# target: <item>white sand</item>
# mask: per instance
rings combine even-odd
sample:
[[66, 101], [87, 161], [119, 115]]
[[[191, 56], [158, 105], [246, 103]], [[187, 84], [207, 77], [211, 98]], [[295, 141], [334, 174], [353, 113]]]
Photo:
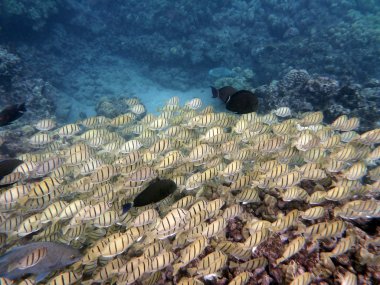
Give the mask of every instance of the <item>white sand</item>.
[[57, 104], [62, 106], [69, 105], [71, 109], [68, 116], [70, 121], [76, 121], [79, 117], [79, 113], [83, 112], [88, 116], [96, 115], [95, 108], [99, 98], [107, 96], [114, 97], [121, 97], [127, 94], [134, 94], [134, 96], [139, 97], [149, 113], [157, 113], [157, 109], [173, 96], [179, 96], [181, 105], [194, 98], [200, 98], [203, 103], [203, 107], [212, 105], [216, 111], [225, 111], [224, 106], [220, 100], [212, 98], [210, 88], [207, 86], [201, 89], [192, 89], [185, 92], [171, 89], [164, 88], [143, 75], [136, 65], [121, 58], [108, 56], [93, 63], [75, 68], [68, 74], [66, 81], [68, 85], [71, 94], [62, 93], [60, 97], [62, 101]]

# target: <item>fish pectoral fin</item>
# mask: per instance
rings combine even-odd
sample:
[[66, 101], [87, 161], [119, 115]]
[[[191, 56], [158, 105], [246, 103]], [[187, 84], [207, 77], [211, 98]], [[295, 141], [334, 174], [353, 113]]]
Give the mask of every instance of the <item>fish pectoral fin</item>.
[[47, 271], [39, 273], [36, 277], [35, 282], [38, 283], [45, 279], [50, 273], [50, 271]]
[[7, 271], [8, 273], [13, 271], [17, 269], [20, 269], [21, 270], [19, 266], [20, 266], [20, 263], [18, 262], [14, 262], [10, 264], [9, 264], [7, 268]]

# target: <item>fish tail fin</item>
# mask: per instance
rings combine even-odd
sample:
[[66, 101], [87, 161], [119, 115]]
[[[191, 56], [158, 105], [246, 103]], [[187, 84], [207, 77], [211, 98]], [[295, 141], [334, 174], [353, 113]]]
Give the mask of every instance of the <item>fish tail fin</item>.
[[75, 167], [73, 170], [72, 175], [73, 173], [74, 178], [76, 178], [81, 175], [81, 169], [79, 167]]
[[187, 270], [190, 276], [194, 276], [197, 272], [197, 268], [193, 267], [194, 268], [188, 268]]
[[30, 196], [26, 195], [24, 196], [19, 199], [18, 198], [18, 203], [20, 206], [24, 206], [28, 200], [30, 198], [28, 197]]
[[25, 102], [24, 102], [20, 104], [18, 108], [20, 110], [18, 111], [26, 112]]
[[47, 272], [42, 272], [37, 275], [35, 281], [37, 283], [38, 283], [42, 281], [46, 278], [47, 278], [50, 273], [52, 272], [49, 271], [45, 271]]
[[277, 266], [282, 262], [285, 260], [282, 256], [280, 259], [279, 257], [276, 261], [276, 264]]
[[229, 265], [230, 268], [237, 268], [239, 265], [239, 263], [231, 261]]
[[12, 231], [9, 235], [8, 233], [8, 236], [6, 240], [6, 244], [12, 243], [13, 242], [17, 240], [18, 238], [17, 233], [16, 231]]
[[212, 91], [212, 98], [216, 98], [219, 97], [219, 92], [215, 87], [211, 86], [210, 87]]
[[182, 263], [176, 263], [178, 264], [174, 264], [173, 267], [173, 274], [176, 275], [177, 275], [178, 271], [180, 270], [183, 265]]
[[129, 203], [124, 204], [122, 207], [122, 215], [126, 214], [131, 208], [133, 205], [133, 204], [129, 202]]

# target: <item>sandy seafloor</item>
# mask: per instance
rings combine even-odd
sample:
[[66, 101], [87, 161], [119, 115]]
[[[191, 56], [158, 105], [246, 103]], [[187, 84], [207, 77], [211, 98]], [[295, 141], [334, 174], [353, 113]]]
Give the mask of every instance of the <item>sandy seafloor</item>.
[[[85, 113], [88, 117], [96, 115], [95, 106], [103, 96], [111, 98], [134, 96], [139, 97], [147, 109], [147, 113], [157, 113], [159, 107], [162, 107], [168, 99], [174, 96], [179, 96], [181, 105], [194, 98], [201, 98], [204, 107], [210, 105], [214, 107], [215, 111], [225, 111], [224, 104], [218, 99], [212, 98], [211, 91], [208, 85], [203, 88], [194, 88], [184, 91], [165, 88], [152, 80], [148, 79], [149, 75], [140, 68], [134, 63], [116, 56], [103, 56], [105, 57], [88, 61], [88, 63], [74, 66], [62, 78], [61, 85], [58, 89], [57, 104], [57, 116], [61, 117], [70, 122], [76, 121], [80, 113]], [[209, 76], [205, 73], [205, 77]]]

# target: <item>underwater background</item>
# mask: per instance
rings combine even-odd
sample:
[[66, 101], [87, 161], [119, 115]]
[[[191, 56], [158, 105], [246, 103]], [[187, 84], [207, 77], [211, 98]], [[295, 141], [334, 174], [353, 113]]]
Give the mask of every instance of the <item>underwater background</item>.
[[[0, 0], [0, 284], [114, 284], [293, 284], [380, 284], [380, 202], [380, 0], [193, 0]], [[61, 214], [75, 204], [76, 212], [62, 219]], [[63, 258], [53, 265], [49, 259], [61, 252]], [[69, 280], [51, 281], [63, 273]], [[107, 238], [96, 253], [94, 247]], [[173, 227], [166, 230], [163, 220]], [[208, 262], [218, 264], [211, 270]]]
[[105, 1], [97, 0], [83, 1], [57, 0], [37, 1], [3, 0], [0, 4], [1, 67], [0, 72], [1, 104], [28, 101], [29, 109], [57, 116], [59, 121], [72, 122], [80, 116], [95, 115], [99, 101], [131, 94], [138, 96], [151, 112], [156, 111], [157, 101], [179, 94], [185, 98], [200, 97], [207, 103], [217, 105], [210, 97], [209, 85], [233, 85], [237, 88], [256, 89], [260, 100], [260, 111], [265, 112], [281, 104], [301, 111], [321, 109], [329, 116], [349, 113], [360, 116], [368, 127], [378, 123], [380, 60], [380, 4], [377, 0], [299, 1], [262, 0], [250, 1], [220, 0], [202, 1]]

